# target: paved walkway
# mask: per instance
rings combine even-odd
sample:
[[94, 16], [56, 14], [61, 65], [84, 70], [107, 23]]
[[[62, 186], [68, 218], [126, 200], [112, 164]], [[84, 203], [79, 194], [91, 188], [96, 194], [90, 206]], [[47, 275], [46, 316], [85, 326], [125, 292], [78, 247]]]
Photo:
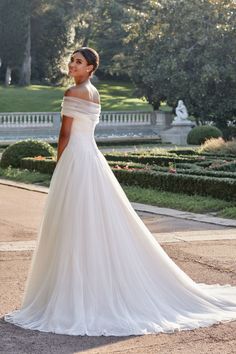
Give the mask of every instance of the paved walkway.
[[[43, 210], [43, 206], [49, 188], [40, 186], [32, 185], [4, 180], [0, 180], [0, 191], [1, 201], [5, 200], [5, 203], [0, 204], [0, 222], [3, 232], [0, 238], [0, 251], [22, 251], [33, 250], [35, 247], [35, 240], [37, 229], [37, 222], [39, 223]], [[199, 214], [152, 206], [138, 203], [132, 203], [133, 206], [151, 230], [156, 238], [160, 243], [173, 242], [181, 242], [202, 241], [207, 240], [211, 241], [222, 240], [236, 240], [236, 220], [220, 218], [209, 215]], [[14, 225], [17, 225], [19, 238], [16, 236], [10, 237], [9, 227], [14, 229]], [[215, 224], [214, 233], [208, 232]], [[227, 228], [222, 234], [221, 227]], [[22, 241], [22, 234], [26, 235]], [[19, 211], [19, 205], [23, 206]], [[3, 236], [7, 234], [7, 238]], [[32, 230], [33, 225], [35, 226]]]
[[[7, 354], [47, 353], [63, 354], [74, 353], [113, 354], [159, 354], [206, 354], [210, 352], [214, 354], [236, 354], [236, 321], [179, 333], [121, 337], [108, 337], [68, 336], [25, 330], [6, 323], [0, 318], [0, 353]], [[227, 284], [236, 285], [236, 221], [207, 215], [188, 213], [165, 208], [159, 208], [136, 203], [132, 204], [144, 222], [171, 258], [195, 281], [210, 284]], [[20, 306], [26, 279], [35, 243], [37, 231], [49, 188], [0, 180], [0, 292], [0, 316]]]

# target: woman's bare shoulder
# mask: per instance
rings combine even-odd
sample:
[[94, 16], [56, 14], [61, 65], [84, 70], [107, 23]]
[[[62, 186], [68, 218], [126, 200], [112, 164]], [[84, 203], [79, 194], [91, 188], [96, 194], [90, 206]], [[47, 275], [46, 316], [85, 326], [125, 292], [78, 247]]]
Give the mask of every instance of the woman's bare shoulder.
[[97, 90], [94, 86], [95, 90], [93, 88], [92, 90], [85, 86], [81, 86], [75, 87], [72, 86], [65, 91], [64, 96], [67, 96], [80, 98], [85, 100], [92, 101], [98, 103], [100, 103], [100, 98], [99, 94]]
[[69, 87], [64, 93], [64, 97], [65, 96], [77, 97], [78, 95], [77, 93], [78, 89], [72, 86], [73, 87]]
[[98, 101], [99, 104], [100, 102], [100, 95], [97, 89], [94, 85], [92, 85], [94, 94], [94, 98]]

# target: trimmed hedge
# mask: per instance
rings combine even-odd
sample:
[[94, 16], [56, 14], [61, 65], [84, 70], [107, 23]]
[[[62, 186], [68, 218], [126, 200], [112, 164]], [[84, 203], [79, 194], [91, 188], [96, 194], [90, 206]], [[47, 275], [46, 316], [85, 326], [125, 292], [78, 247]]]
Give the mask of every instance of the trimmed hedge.
[[[216, 171], [225, 171], [236, 172], [236, 160], [232, 161], [227, 161], [219, 162], [218, 165], [216, 160], [215, 164], [213, 163], [214, 164], [208, 167], [211, 168]], [[236, 174], [234, 172], [234, 174], [236, 178]]]
[[[27, 158], [22, 158], [21, 161], [20, 167], [23, 169], [27, 169], [31, 171], [37, 171], [42, 173], [51, 174], [52, 174], [56, 166], [56, 161], [49, 158], [41, 159], [37, 159], [30, 157], [25, 157]], [[143, 164], [135, 163], [131, 162], [117, 161], [109, 161], [109, 165], [112, 167], [119, 166], [124, 169], [127, 165], [127, 167], [133, 169], [143, 169], [147, 167]]]
[[217, 127], [206, 125], [202, 125], [204, 126], [197, 126], [192, 129], [188, 134], [187, 139], [187, 143], [190, 144], [195, 145], [199, 145], [205, 142], [207, 139], [214, 138], [222, 137], [223, 134], [222, 133]]
[[142, 169], [146, 167], [146, 165], [139, 163], [128, 162], [120, 161], [109, 161], [109, 164], [112, 168], [114, 165], [114, 167], [118, 165], [119, 166], [123, 168], [127, 167], [130, 168]]
[[113, 170], [120, 183], [128, 185], [135, 185], [146, 188], [155, 188], [160, 190], [173, 192], [176, 193], [183, 193], [191, 195], [195, 195], [211, 196], [219, 199], [230, 200], [236, 200], [236, 180], [228, 178], [219, 178], [185, 175], [181, 175], [161, 172], [149, 171], [134, 171], [124, 170], [120, 170]]
[[33, 157], [41, 155], [42, 156], [47, 157], [51, 156], [55, 156], [55, 151], [53, 147], [49, 144], [45, 142], [31, 139], [26, 139], [28, 140], [24, 140], [20, 141], [8, 146], [3, 152], [0, 164], [1, 167], [5, 168], [11, 165], [13, 167], [20, 167], [21, 163], [21, 159], [24, 157]]
[[34, 158], [31, 157], [21, 158], [20, 168], [25, 169], [27, 169], [31, 171], [37, 171], [43, 173], [49, 174], [53, 174], [53, 172], [56, 166], [56, 161], [51, 159], [52, 158], [46, 158], [42, 160], [38, 160]]
[[96, 141], [97, 145], [102, 147], [103, 146], [111, 146], [122, 145], [127, 146], [147, 144], [154, 145], [161, 145], [162, 143], [160, 138], [159, 137], [147, 139], [143, 138], [132, 138], [132, 136], [129, 140], [129, 138], [121, 139], [117, 138], [114, 140], [107, 140], [109, 139], [102, 141]]
[[[231, 178], [236, 179], [236, 174], [233, 172], [224, 171], [218, 170], [200, 169], [191, 168], [193, 169], [185, 168], [180, 168], [178, 164], [176, 166], [176, 173], [178, 174], [185, 175], [200, 176], [204, 176], [222, 178]], [[164, 167], [156, 166], [151, 168], [155, 171], [162, 172], [169, 172], [169, 168], [168, 167]]]
[[168, 153], [173, 154], [173, 153], [179, 155], [196, 155], [199, 153], [194, 149], [171, 149], [173, 150], [168, 150]]
[[144, 164], [148, 163], [151, 164], [161, 164], [167, 166], [168, 166], [169, 162], [171, 162], [178, 163], [176, 162], [193, 163], [199, 161], [200, 161], [204, 158], [198, 156], [189, 158], [185, 157], [173, 156], [161, 156], [159, 155], [151, 156], [137, 155], [139, 154], [133, 155], [122, 155], [107, 153], [103, 154], [107, 160], [110, 161], [110, 160], [115, 161], [121, 161], [119, 160], [125, 161], [136, 162]]
[[[149, 164], [150, 160], [145, 157], [131, 156], [132, 159], [138, 160], [140, 162], [127, 161], [130, 157], [126, 155], [125, 156], [110, 154], [106, 154], [108, 162], [120, 183], [131, 185], [135, 185], [146, 188], [155, 188], [166, 191], [170, 191], [176, 193], [183, 193], [191, 195], [199, 195], [210, 196], [221, 199], [232, 200], [236, 200], [236, 174], [232, 172], [227, 172], [202, 168], [199, 166], [198, 159], [194, 159], [195, 164], [190, 164], [184, 159], [176, 157], [172, 158], [164, 156], [159, 159], [156, 157], [151, 157], [151, 161], [161, 161], [166, 167]], [[42, 173], [52, 174], [56, 165], [56, 161], [49, 158], [44, 159], [24, 158], [21, 161], [21, 167], [26, 169], [38, 171]], [[170, 173], [168, 166], [169, 162], [176, 162], [177, 173]], [[200, 162], [206, 167], [217, 162], [214, 160]], [[139, 163], [145, 161], [147, 164]], [[113, 157], [115, 160], [108, 160]]]

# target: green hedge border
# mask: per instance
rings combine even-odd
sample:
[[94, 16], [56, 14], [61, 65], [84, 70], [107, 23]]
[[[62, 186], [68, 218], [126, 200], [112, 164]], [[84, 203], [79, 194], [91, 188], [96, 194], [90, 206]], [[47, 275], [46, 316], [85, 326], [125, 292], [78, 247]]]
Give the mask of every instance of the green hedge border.
[[[112, 169], [119, 182], [128, 185], [135, 185], [146, 188], [155, 188], [164, 191], [168, 191], [176, 193], [182, 193], [191, 195], [195, 195], [211, 196], [219, 199], [230, 200], [228, 201], [236, 200], [236, 179], [230, 178], [221, 178], [198, 175], [191, 175], [178, 173], [174, 174], [167, 172], [162, 172], [151, 169], [145, 169], [145, 165], [141, 171], [142, 166], [135, 166], [135, 164], [129, 164], [129, 167], [136, 169], [134, 170], [128, 170], [115, 168], [116, 161], [112, 161], [111, 166]], [[52, 174], [56, 165], [56, 161], [50, 159], [40, 160], [36, 160], [33, 158], [23, 158], [21, 162], [21, 167], [26, 169], [38, 171], [42, 173]], [[124, 161], [119, 164], [125, 166]], [[198, 173], [194, 169], [193, 173]]]
[[236, 179], [199, 176], [195, 176], [151, 171], [145, 171], [113, 170], [113, 171], [120, 183], [128, 185], [136, 185], [140, 187], [150, 188], [155, 188], [164, 191], [168, 191], [176, 193], [183, 193], [191, 195], [195, 195], [211, 196], [220, 199], [231, 201], [236, 199]]

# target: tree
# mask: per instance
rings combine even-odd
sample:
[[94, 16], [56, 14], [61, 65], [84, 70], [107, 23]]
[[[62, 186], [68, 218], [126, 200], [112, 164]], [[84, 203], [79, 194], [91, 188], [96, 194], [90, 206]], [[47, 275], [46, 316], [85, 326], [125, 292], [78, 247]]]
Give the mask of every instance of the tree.
[[25, 13], [24, 15], [25, 29], [25, 33], [24, 33], [26, 38], [24, 48], [23, 63], [22, 61], [20, 76], [19, 83], [21, 86], [25, 86], [30, 84], [31, 78], [31, 7], [33, 3], [33, 1], [31, 4], [30, 0], [25, 0], [23, 1]]
[[201, 121], [215, 121], [219, 127], [223, 127], [227, 124], [227, 120], [232, 118], [236, 113], [236, 6], [233, 0], [212, 1], [208, 0], [182, 0], [178, 1], [170, 0], [160, 0], [159, 2], [149, 1], [149, 12], [136, 13], [136, 21], [130, 27], [126, 40], [129, 45], [129, 52], [128, 56], [130, 75], [137, 88], [138, 96], [145, 96], [156, 110], [162, 101], [166, 100], [169, 105], [175, 106], [178, 99], [183, 99], [188, 108], [189, 112]]
[[59, 0], [52, 0], [49, 5], [47, 0], [2, 0], [0, 3], [0, 46], [1, 50], [0, 57], [6, 72], [6, 77], [5, 82], [9, 84], [12, 70], [17, 70], [19, 78], [19, 85], [29, 85], [31, 78], [31, 65], [34, 78], [41, 80], [47, 78], [51, 81], [56, 81], [61, 74], [60, 69], [63, 60], [68, 47], [71, 43], [71, 33], [73, 18], [73, 0], [66, 0], [62, 2]]
[[69, 0], [64, 1], [56, 0], [52, 0], [49, 6], [47, 1], [42, 5], [42, 0], [41, 2], [41, 6], [35, 6], [32, 10], [31, 28], [32, 46], [31, 52], [32, 56], [32, 75], [34, 80], [54, 83], [59, 81], [62, 76], [61, 70], [67, 54], [67, 52], [74, 40], [74, 34], [73, 30], [75, 13], [73, 10], [73, 1]]
[[98, 0], [94, 1], [90, 0], [74, 0], [75, 12], [77, 12], [77, 16], [75, 28], [76, 33], [75, 38], [76, 44], [84, 46], [94, 46], [100, 54], [101, 62], [99, 69], [99, 73], [114, 75], [121, 75], [128, 78], [126, 65], [123, 61], [126, 51], [126, 45], [123, 40], [126, 35], [126, 28], [132, 20], [133, 12], [133, 7], [137, 12], [144, 7], [147, 0], [143, 1], [127, 0]]
[[25, 17], [27, 1], [22, 0], [19, 5], [19, 1], [15, 0], [1, 0], [0, 5], [0, 49], [1, 47], [0, 57], [3, 64], [3, 68], [5, 68], [5, 85], [9, 85], [11, 78], [11, 73], [13, 69], [19, 70], [23, 60], [25, 44], [26, 42], [26, 34], [27, 22]]

